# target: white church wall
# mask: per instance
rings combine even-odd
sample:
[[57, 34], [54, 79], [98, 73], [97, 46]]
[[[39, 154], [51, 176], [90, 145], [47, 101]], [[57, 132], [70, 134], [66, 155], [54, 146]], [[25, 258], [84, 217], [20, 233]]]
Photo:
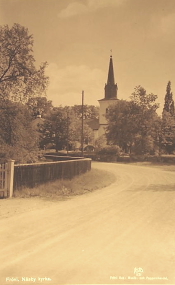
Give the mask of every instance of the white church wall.
[[98, 133], [98, 137], [100, 137], [105, 134], [106, 130], [107, 124], [105, 125], [100, 125], [99, 128]]
[[100, 136], [105, 134], [105, 130], [108, 124], [107, 125], [106, 114], [108, 109], [110, 105], [116, 104], [118, 99], [111, 99], [109, 100], [99, 100], [100, 107], [99, 114], [99, 130], [98, 135]]

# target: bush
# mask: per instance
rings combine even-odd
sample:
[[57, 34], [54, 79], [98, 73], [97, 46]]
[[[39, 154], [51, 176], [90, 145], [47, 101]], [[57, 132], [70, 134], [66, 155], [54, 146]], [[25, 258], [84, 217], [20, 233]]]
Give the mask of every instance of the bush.
[[131, 154], [130, 157], [131, 161], [134, 162], [140, 162], [147, 161], [147, 160], [149, 156], [150, 155], [145, 155]]
[[15, 160], [15, 163], [33, 163], [38, 161], [38, 151], [29, 151], [23, 148], [22, 148], [15, 146], [11, 146], [6, 144], [2, 144], [1, 146], [0, 144], [0, 161], [5, 162], [9, 159], [11, 159]]
[[107, 145], [107, 141], [105, 135], [103, 135], [99, 137], [95, 140], [95, 148], [97, 149], [101, 149], [106, 147]]
[[97, 154], [100, 155], [108, 155], [115, 156], [113, 155], [118, 156], [119, 156], [121, 152], [121, 150], [119, 146], [107, 146], [105, 147], [104, 147], [97, 151]]

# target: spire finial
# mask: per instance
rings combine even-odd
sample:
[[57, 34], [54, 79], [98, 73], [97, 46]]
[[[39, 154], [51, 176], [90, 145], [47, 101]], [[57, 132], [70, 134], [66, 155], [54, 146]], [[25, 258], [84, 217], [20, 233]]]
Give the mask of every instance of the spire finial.
[[112, 57], [112, 49], [110, 49], [110, 57]]

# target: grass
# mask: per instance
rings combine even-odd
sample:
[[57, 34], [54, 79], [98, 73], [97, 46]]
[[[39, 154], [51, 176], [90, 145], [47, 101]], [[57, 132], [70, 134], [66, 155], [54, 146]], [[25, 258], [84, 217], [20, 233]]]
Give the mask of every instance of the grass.
[[98, 189], [103, 188], [109, 185], [115, 181], [116, 179], [114, 175], [109, 172], [101, 170], [93, 169], [92, 170], [86, 173], [79, 176], [74, 177], [72, 180], [55, 180], [57, 181], [47, 183], [34, 188], [24, 188], [20, 190], [15, 190], [13, 196], [19, 198], [39, 197], [44, 198], [54, 198], [52, 199], [59, 198], [64, 198], [77, 195], [81, 195], [88, 192], [91, 192]]
[[175, 171], [175, 164], [159, 162], [155, 163], [157, 162], [137, 162], [133, 163], [130, 163], [131, 166], [132, 164], [135, 165], [149, 167], [153, 167], [161, 169], [165, 171]]

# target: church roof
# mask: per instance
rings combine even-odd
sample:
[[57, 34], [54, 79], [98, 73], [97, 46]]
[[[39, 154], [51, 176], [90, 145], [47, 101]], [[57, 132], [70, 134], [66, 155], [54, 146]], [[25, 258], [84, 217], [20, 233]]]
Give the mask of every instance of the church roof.
[[113, 67], [113, 63], [112, 56], [110, 56], [109, 68], [108, 75], [107, 84], [114, 85], [115, 85], [114, 72]]
[[113, 64], [113, 60], [111, 55], [110, 57], [109, 68], [108, 73], [107, 84], [105, 86], [105, 98], [103, 98], [107, 100], [112, 99], [117, 99], [117, 92], [118, 88], [116, 83], [115, 85], [114, 73]]

